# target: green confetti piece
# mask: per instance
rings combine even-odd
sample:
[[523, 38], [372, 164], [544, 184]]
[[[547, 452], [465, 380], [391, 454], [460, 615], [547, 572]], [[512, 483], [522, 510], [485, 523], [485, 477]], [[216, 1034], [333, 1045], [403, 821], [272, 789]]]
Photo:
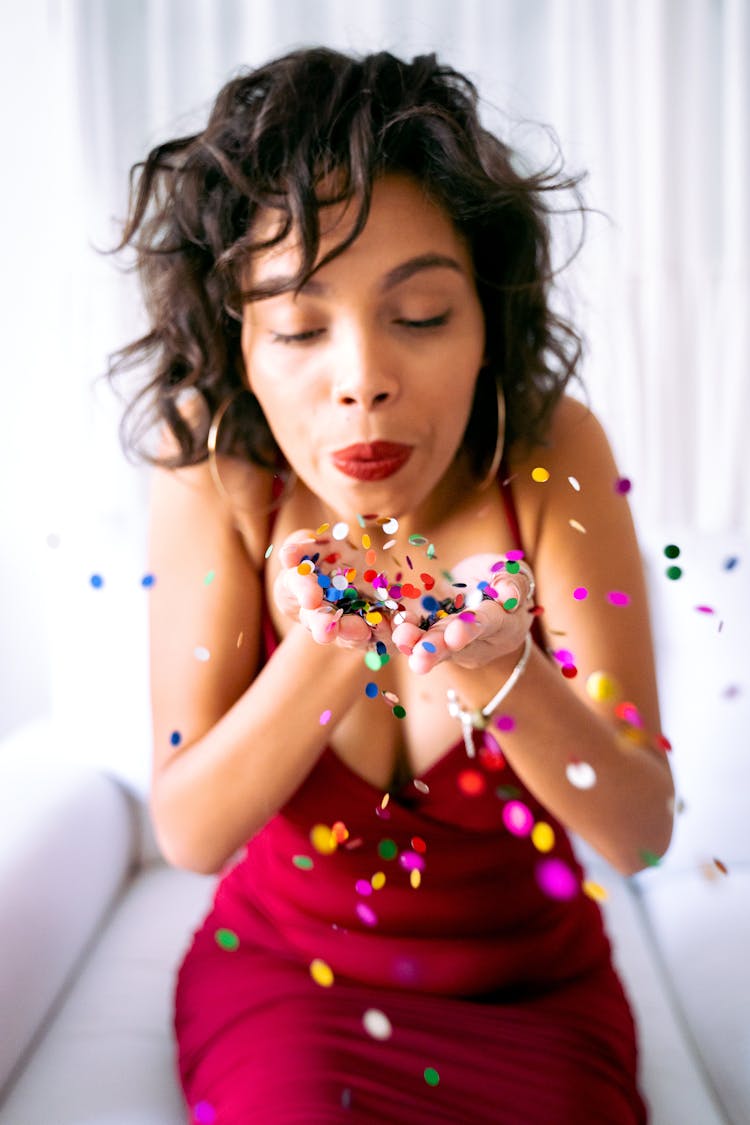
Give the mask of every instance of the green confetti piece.
[[222, 928], [215, 931], [215, 939], [218, 945], [223, 949], [230, 952], [235, 951], [239, 946], [239, 939], [236, 933], [228, 929]]
[[519, 599], [515, 597], [511, 597], [501, 604], [503, 604], [503, 608], [507, 611], [511, 611], [516, 608], [519, 602]]
[[384, 838], [378, 845], [378, 853], [381, 858], [385, 860], [393, 860], [397, 854], [398, 850], [396, 842], [388, 838]]
[[311, 870], [314, 866], [314, 861], [310, 856], [304, 855], [295, 855], [292, 861], [295, 867], [301, 870]]
[[440, 1076], [436, 1069], [432, 1067], [426, 1067], [424, 1073], [424, 1079], [427, 1084], [432, 1087], [436, 1087], [440, 1081]]

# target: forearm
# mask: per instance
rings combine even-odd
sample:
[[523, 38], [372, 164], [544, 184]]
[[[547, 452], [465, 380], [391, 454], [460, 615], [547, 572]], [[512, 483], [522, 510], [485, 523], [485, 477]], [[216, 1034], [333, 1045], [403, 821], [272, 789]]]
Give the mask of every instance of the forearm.
[[[158, 840], [167, 859], [175, 865], [208, 874], [215, 872], [282, 807], [306, 777], [326, 745], [332, 728], [361, 691], [366, 672], [362, 652], [335, 646], [318, 646], [302, 626], [294, 627], [244, 694], [205, 735], [180, 751], [152, 780], [151, 810]], [[330, 725], [320, 723], [323, 710], [331, 710]]]
[[[525, 672], [500, 710], [513, 716], [514, 730], [498, 735], [505, 756], [522, 782], [566, 827], [583, 837], [621, 873], [630, 874], [646, 865], [648, 854], [662, 855], [671, 837], [673, 785], [668, 767], [655, 751], [623, 737], [605, 714], [598, 714], [573, 692], [555, 665], [534, 646]], [[453, 677], [457, 691], [470, 707], [479, 707], [492, 696], [511, 667], [503, 661], [500, 678], [491, 678], [490, 667], [471, 672], [456, 667]], [[585, 762], [594, 770], [595, 782], [590, 788], [577, 787], [565, 771], [573, 762]]]

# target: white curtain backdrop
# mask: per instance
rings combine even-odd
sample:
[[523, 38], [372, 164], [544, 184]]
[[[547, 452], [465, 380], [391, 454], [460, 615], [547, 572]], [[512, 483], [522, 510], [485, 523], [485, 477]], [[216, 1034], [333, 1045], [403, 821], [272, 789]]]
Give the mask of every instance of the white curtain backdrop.
[[[134, 336], [142, 322], [135, 282], [91, 247], [113, 245], [125, 207], [128, 169], [157, 141], [201, 125], [218, 87], [242, 66], [254, 66], [297, 46], [320, 44], [360, 52], [384, 48], [406, 57], [430, 49], [474, 78], [484, 99], [484, 120], [541, 161], [551, 155], [538, 121], [554, 126], [571, 171], [587, 169], [586, 202], [603, 212], [589, 217], [587, 244], [567, 279], [568, 302], [590, 341], [582, 373], [592, 404], [609, 431], [622, 472], [633, 480], [632, 503], [642, 530], [689, 526], [708, 532], [750, 532], [750, 492], [744, 459], [750, 416], [750, 226], [746, 192], [750, 176], [750, 4], [745, 0], [406, 0], [187, 0], [29, 0], [0, 13], [0, 69], [3, 121], [3, 323], [5, 439], [0, 445], [3, 488], [1, 652], [3, 675], [0, 732], [49, 710], [73, 720], [93, 701], [96, 722], [113, 707], [112, 678], [146, 689], [141, 627], [146, 599], [142, 587], [146, 473], [127, 464], [116, 443], [117, 405], [105, 385], [95, 383], [110, 351]], [[144, 735], [143, 707], [111, 718], [113, 744]], [[109, 658], [92, 658], [92, 631]], [[98, 592], [88, 582], [95, 572], [105, 580]]]

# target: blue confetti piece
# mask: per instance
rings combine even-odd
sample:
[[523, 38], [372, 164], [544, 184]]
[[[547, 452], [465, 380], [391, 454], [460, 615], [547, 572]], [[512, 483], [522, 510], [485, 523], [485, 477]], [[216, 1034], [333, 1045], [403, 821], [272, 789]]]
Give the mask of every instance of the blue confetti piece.
[[436, 647], [432, 642], [424, 641], [423, 646], [424, 650], [432, 654], [433, 654], [437, 651]]
[[153, 574], [145, 574], [141, 580], [141, 584], [143, 588], [148, 588], [152, 587], [155, 583], [156, 579]]
[[170, 736], [170, 741], [171, 745], [176, 746], [180, 744], [182, 740], [181, 734], [177, 731], [173, 731]]
[[101, 588], [104, 583], [102, 576], [98, 574], [93, 574], [90, 578], [90, 585], [94, 588]]
[[331, 580], [329, 576], [320, 572], [317, 576], [317, 580], [318, 584], [321, 588], [326, 589], [330, 588], [331, 584]]
[[365, 688], [365, 693], [368, 698], [373, 699], [377, 697], [379, 692], [378, 685], [373, 682], [368, 682]]
[[343, 592], [332, 586], [325, 590], [324, 598], [328, 601], [334, 603], [340, 601], [344, 595]]
[[736, 556], [732, 556], [727, 559], [724, 564], [724, 570], [731, 570], [735, 568], [739, 562], [739, 560]]
[[436, 612], [440, 607], [440, 603], [432, 595], [426, 595], [421, 600], [421, 604], [427, 613]]
[[384, 642], [380, 641], [376, 641], [376, 650], [378, 654], [382, 656], [387, 654], [387, 647]]
[[484, 590], [491, 584], [485, 580], [481, 580], [477, 585], [478, 590]]

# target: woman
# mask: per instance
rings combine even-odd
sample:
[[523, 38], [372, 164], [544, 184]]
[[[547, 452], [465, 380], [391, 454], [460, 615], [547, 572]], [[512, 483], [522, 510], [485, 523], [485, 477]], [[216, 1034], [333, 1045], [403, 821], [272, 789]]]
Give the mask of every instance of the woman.
[[157, 147], [142, 166], [123, 243], [136, 248], [153, 326], [118, 362], [150, 356], [155, 374], [142, 396], [162, 422], [151, 522], [154, 755], [151, 811], [163, 852], [178, 867], [221, 874], [213, 904], [179, 970], [174, 1011], [180, 1077], [193, 1122], [643, 1122], [633, 1025], [594, 900], [586, 891], [566, 830], [581, 835], [621, 872], [633, 873], [666, 850], [671, 832], [672, 785], [659, 724], [645, 591], [631, 519], [606, 438], [588, 410], [563, 393], [581, 355], [577, 334], [550, 310], [549, 193], [576, 183], [520, 173], [509, 148], [480, 127], [472, 83], [427, 55], [406, 63], [384, 53], [358, 60], [319, 48], [298, 51], [227, 84], [204, 132]]

